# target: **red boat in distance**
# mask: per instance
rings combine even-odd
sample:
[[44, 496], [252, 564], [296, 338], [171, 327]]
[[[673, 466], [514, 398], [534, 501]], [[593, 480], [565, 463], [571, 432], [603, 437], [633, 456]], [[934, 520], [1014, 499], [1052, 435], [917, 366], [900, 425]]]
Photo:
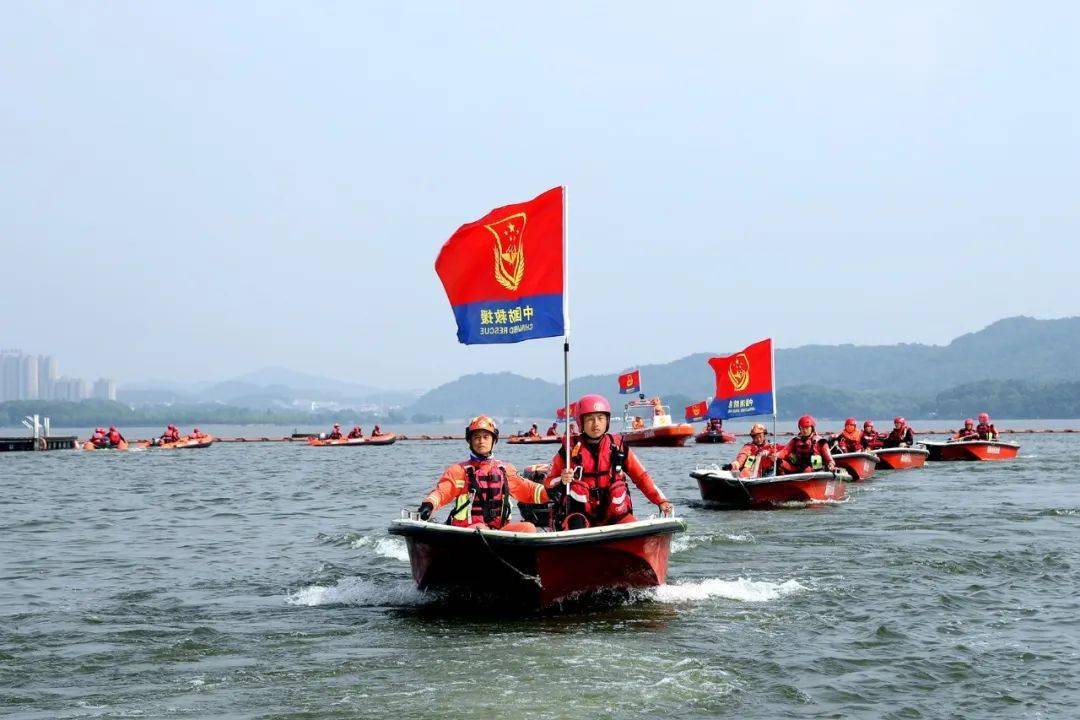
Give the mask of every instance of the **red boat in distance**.
[[824, 471], [752, 478], [741, 478], [729, 471], [720, 469], [700, 469], [689, 474], [698, 481], [702, 500], [712, 505], [726, 509], [771, 509], [791, 503], [806, 504], [843, 500], [846, 496], [845, 481], [851, 478], [844, 469], [834, 472]]
[[[656, 446], [663, 447], [682, 447], [694, 434], [693, 426], [686, 423], [673, 424], [667, 408], [661, 404], [660, 398], [656, 397], [647, 400], [631, 400], [624, 406], [624, 429], [621, 436], [625, 446], [636, 447]], [[634, 409], [647, 408], [651, 411], [651, 418], [647, 420], [639, 415], [634, 415]]]
[[308, 439], [307, 444], [314, 447], [351, 447], [374, 446], [384, 446], [393, 444], [397, 439], [396, 433], [388, 433], [383, 435], [358, 438], [345, 438], [332, 440], [313, 437]]
[[736, 442], [736, 435], [725, 431], [716, 432], [707, 430], [704, 430], [695, 436], [695, 442], [701, 444], [707, 444], [732, 443]]
[[858, 482], [867, 480], [875, 474], [877, 466], [878, 459], [874, 454], [867, 452], [858, 452], [854, 453], [832, 454], [833, 459], [838, 467], [845, 469], [851, 476], [853, 480]]
[[532, 610], [551, 608], [567, 600], [582, 599], [607, 592], [656, 586], [666, 581], [672, 535], [686, 530], [685, 521], [675, 518], [656, 518], [629, 523], [567, 531], [524, 533], [474, 529], [409, 518], [394, 520], [388, 533], [405, 538], [413, 577], [419, 589], [446, 590], [466, 593], [470, 599], [490, 598], [502, 604], [509, 600]]
[[505, 439], [508, 444], [558, 444], [564, 441], [563, 436], [511, 436]]
[[874, 450], [872, 454], [877, 457], [877, 469], [901, 470], [918, 468], [924, 465], [929, 455], [929, 451], [919, 446], [907, 448], [886, 448]]
[[932, 461], [1002, 461], [1016, 458], [1020, 445], [1015, 443], [981, 440], [969, 440], [941, 443], [924, 443], [930, 454], [928, 458]]

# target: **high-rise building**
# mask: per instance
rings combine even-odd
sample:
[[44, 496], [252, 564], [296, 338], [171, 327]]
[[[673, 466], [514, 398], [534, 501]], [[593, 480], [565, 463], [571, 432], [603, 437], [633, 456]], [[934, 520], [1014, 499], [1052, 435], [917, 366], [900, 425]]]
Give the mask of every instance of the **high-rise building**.
[[42, 355], [38, 357], [38, 397], [41, 399], [55, 399], [55, 387], [58, 375], [55, 357]]
[[1, 350], [0, 355], [0, 401], [19, 400], [20, 357], [22, 352], [18, 350]]
[[37, 359], [31, 355], [22, 355], [19, 359], [20, 370], [19, 377], [20, 395], [19, 399], [25, 400], [38, 398], [38, 368]]
[[60, 377], [56, 382], [54, 386], [54, 399], [74, 402], [78, 402], [86, 398], [88, 394], [85, 380], [78, 378]]
[[116, 401], [116, 384], [115, 380], [104, 378], [100, 378], [94, 383], [93, 394], [93, 398]]

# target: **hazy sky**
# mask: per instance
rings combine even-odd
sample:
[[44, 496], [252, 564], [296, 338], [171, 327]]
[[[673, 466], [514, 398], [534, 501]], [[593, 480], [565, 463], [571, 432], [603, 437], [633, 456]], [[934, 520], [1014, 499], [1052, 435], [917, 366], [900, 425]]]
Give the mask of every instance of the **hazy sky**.
[[552, 3], [349, 3], [34, 2], [0, 4], [0, 346], [56, 354], [64, 374], [216, 379], [273, 364], [391, 388], [428, 388], [470, 371], [510, 369], [555, 380], [562, 373], [558, 339], [503, 346], [461, 346], [433, 262], [442, 242], [462, 223], [561, 183], [568, 188], [574, 374], [605, 371], [748, 343], [771, 334], [781, 348], [810, 343], [943, 342], [1008, 315], [1053, 317], [1080, 313], [1080, 136], [1080, 6], [1075, 3]]

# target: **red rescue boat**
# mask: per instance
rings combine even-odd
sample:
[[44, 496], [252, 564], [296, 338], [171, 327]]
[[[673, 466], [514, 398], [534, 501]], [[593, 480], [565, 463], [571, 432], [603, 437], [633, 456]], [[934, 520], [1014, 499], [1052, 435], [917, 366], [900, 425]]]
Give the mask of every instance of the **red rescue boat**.
[[734, 434], [724, 431], [715, 432], [715, 431], [704, 430], [695, 436], [695, 442], [701, 444], [734, 443], [737, 439]]
[[205, 436], [197, 438], [186, 436], [177, 441], [169, 442], [140, 441], [137, 445], [142, 448], [179, 449], [200, 449], [209, 447], [217, 440], [212, 436]]
[[[624, 405], [624, 431], [621, 435], [624, 445], [632, 447], [682, 447], [694, 434], [694, 429], [692, 425], [684, 423], [674, 424], [666, 407], [662, 405], [659, 396], [646, 400], [631, 400]], [[646, 427], [643, 417], [633, 415], [633, 409], [647, 408], [651, 416], [651, 423]], [[636, 420], [638, 427], [633, 427]]]
[[508, 444], [558, 444], [563, 442], [563, 436], [511, 436], [505, 439]]
[[742, 478], [729, 471], [717, 469], [705, 469], [689, 473], [698, 482], [702, 500], [725, 509], [769, 509], [789, 503], [810, 503], [843, 500], [846, 496], [845, 481], [851, 478], [843, 469], [836, 472], [823, 471], [753, 478]]
[[566, 600], [583, 598], [607, 591], [656, 586], [665, 583], [672, 536], [686, 529], [685, 521], [674, 518], [657, 518], [629, 523], [567, 531], [526, 533], [471, 529], [412, 519], [399, 519], [390, 524], [389, 534], [405, 537], [414, 580], [420, 590], [431, 589], [464, 591], [472, 597], [491, 597], [501, 601], [510, 599], [535, 609], [546, 608]]
[[864, 481], [875, 475], [878, 459], [874, 454], [867, 452], [856, 452], [854, 453], [844, 453], [831, 455], [836, 465], [848, 471], [854, 481]]
[[686, 424], [678, 424], [625, 431], [621, 436], [625, 445], [636, 447], [682, 447], [694, 435], [693, 426]]
[[389, 433], [377, 436], [358, 438], [326, 439], [314, 438], [309, 438], [307, 442], [309, 446], [318, 447], [346, 447], [369, 446], [379, 446], [390, 445], [397, 441], [397, 435], [393, 433]]
[[921, 447], [912, 447], [910, 448], [885, 448], [874, 450], [873, 454], [878, 458], [877, 469], [901, 470], [918, 468], [924, 465], [929, 455], [929, 451]]
[[1015, 443], [981, 440], [970, 440], [942, 443], [926, 443], [930, 454], [930, 460], [939, 461], [1000, 461], [1014, 459], [1018, 453], [1020, 445]]

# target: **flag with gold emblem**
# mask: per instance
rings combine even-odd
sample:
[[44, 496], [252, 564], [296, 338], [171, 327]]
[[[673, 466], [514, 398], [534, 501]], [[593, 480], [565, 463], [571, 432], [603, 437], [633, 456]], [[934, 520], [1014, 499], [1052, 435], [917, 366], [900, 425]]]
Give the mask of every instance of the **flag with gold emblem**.
[[775, 403], [772, 340], [766, 339], [749, 346], [739, 352], [726, 356], [709, 358], [708, 362], [714, 371], [716, 380], [715, 396], [710, 404], [708, 417], [723, 419], [771, 414], [775, 414]]
[[511, 343], [564, 334], [563, 273], [563, 187], [556, 187], [526, 202], [497, 208], [478, 220], [461, 226], [444, 244], [434, 265], [455, 315], [458, 340], [464, 344]]
[[620, 394], [633, 394], [639, 392], [641, 385], [639, 368], [626, 373], [620, 374], [618, 378], [619, 388]]

